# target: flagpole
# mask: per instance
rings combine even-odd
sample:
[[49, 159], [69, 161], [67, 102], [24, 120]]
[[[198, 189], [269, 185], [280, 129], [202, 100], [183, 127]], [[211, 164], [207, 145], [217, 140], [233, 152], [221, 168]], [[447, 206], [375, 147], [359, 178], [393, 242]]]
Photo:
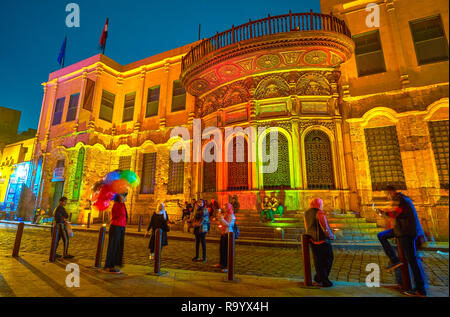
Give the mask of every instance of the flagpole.
[[67, 35], [65, 38], [65, 47], [63, 59], [62, 66], [63, 69], [64, 67], [65, 61], [65, 57], [66, 53], [65, 55], [67, 48]]

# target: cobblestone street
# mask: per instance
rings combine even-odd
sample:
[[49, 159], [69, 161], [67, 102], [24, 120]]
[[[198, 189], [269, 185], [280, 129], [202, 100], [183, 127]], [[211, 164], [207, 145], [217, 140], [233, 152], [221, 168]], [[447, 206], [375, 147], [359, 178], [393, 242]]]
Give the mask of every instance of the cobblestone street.
[[[300, 250], [288, 248], [262, 247], [258, 246], [236, 245], [236, 273], [240, 274], [272, 277], [303, 278], [302, 263]], [[368, 263], [378, 263], [382, 269], [387, 264], [387, 260], [382, 251], [374, 250], [343, 250], [335, 249], [335, 259], [330, 277], [330, 280], [348, 282], [364, 282], [368, 273], [364, 270]], [[162, 268], [210, 272], [217, 272], [213, 265], [219, 262], [219, 243], [207, 243], [208, 263], [200, 263], [190, 261], [195, 254], [195, 242], [173, 240], [169, 239], [169, 245], [163, 249], [161, 264]], [[448, 270], [449, 266], [448, 255], [432, 251], [422, 252], [424, 265], [430, 285], [448, 287]], [[25, 227], [20, 252], [48, 255], [51, 238], [49, 229]], [[127, 235], [125, 239], [125, 266], [123, 270], [126, 272], [126, 264], [145, 265], [151, 266], [152, 262], [148, 258], [148, 247], [149, 238]], [[77, 231], [70, 241], [69, 252], [79, 259], [94, 259], [96, 250], [97, 234]], [[14, 244], [15, 234], [15, 226], [0, 228], [0, 251], [2, 255], [10, 255]], [[381, 283], [394, 284], [393, 274], [381, 271]], [[106, 254], [107, 240], [106, 236], [103, 260]], [[57, 252], [61, 254], [61, 244]]]

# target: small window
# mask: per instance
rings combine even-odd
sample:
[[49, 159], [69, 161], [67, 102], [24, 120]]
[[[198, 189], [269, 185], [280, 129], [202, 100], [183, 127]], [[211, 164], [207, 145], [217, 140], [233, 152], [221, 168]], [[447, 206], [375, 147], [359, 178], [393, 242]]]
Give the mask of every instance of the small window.
[[65, 97], [63, 97], [56, 100], [55, 108], [53, 116], [52, 125], [56, 125], [61, 123], [62, 117], [63, 112], [64, 108]]
[[115, 95], [105, 90], [103, 90], [100, 108], [100, 111], [99, 118], [106, 121], [111, 122], [112, 122], [114, 105]]
[[76, 117], [78, 104], [79, 96], [81, 94], [77, 93], [70, 96], [69, 103], [69, 105], [66, 118], [66, 122], [73, 121], [74, 121]]
[[134, 112], [135, 99], [136, 93], [134, 92], [125, 95], [124, 105], [123, 114], [123, 120], [121, 121], [126, 122], [131, 121], [133, 120]]
[[418, 65], [420, 65], [442, 61], [449, 60], [448, 49], [448, 45], [442, 24], [440, 15], [417, 20], [410, 21], [410, 26], [415, 48]]
[[176, 79], [173, 83], [173, 92], [172, 103], [172, 107], [171, 111], [173, 112], [183, 110], [185, 110], [186, 100], [186, 93], [185, 89], [181, 86], [181, 81], [177, 80]]
[[156, 87], [152, 87], [148, 88], [148, 92], [146, 109], [146, 113], [145, 117], [149, 117], [158, 115], [159, 102], [160, 90], [160, 86], [154, 86]]
[[119, 159], [119, 169], [122, 170], [129, 170], [131, 166], [131, 156], [120, 156]]
[[184, 161], [182, 160], [179, 162], [173, 162], [170, 155], [169, 160], [168, 181], [167, 190], [167, 194], [171, 195], [174, 194], [178, 194], [183, 193], [184, 185]]
[[156, 164], [156, 157], [157, 153], [145, 153], [143, 156], [142, 178], [140, 194], [153, 194], [154, 192], [155, 186]]
[[358, 77], [379, 73], [385, 72], [386, 71], [384, 58], [379, 34], [378, 30], [354, 36], [353, 37], [355, 44], [355, 55], [358, 73]]
[[440, 182], [440, 187], [444, 189], [449, 189], [449, 120], [444, 120], [442, 121], [434, 121], [428, 123], [430, 136], [435, 159], [437, 169]]
[[90, 79], [86, 79], [86, 83], [84, 95], [83, 105], [83, 109], [90, 111], [92, 111], [92, 107], [94, 94], [95, 86], [95, 81], [94, 81]]

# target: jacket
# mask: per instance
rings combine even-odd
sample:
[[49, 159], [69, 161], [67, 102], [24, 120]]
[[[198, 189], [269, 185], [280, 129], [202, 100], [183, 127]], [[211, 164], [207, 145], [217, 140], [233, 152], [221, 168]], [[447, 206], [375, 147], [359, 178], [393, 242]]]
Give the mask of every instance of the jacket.
[[122, 227], [126, 227], [127, 217], [127, 212], [126, 207], [124, 203], [115, 202], [112, 209], [112, 216], [111, 223], [109, 224]]

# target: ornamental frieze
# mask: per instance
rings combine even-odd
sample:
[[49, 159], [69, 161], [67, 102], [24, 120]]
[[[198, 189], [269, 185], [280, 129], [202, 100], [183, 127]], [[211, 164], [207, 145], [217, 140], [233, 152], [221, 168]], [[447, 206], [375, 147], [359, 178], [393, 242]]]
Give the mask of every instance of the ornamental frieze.
[[333, 121], [328, 121], [310, 120], [303, 120], [299, 122], [299, 133], [302, 134], [304, 130], [311, 126], [323, 126], [327, 128], [331, 131], [334, 131], [335, 129], [335, 122]]

